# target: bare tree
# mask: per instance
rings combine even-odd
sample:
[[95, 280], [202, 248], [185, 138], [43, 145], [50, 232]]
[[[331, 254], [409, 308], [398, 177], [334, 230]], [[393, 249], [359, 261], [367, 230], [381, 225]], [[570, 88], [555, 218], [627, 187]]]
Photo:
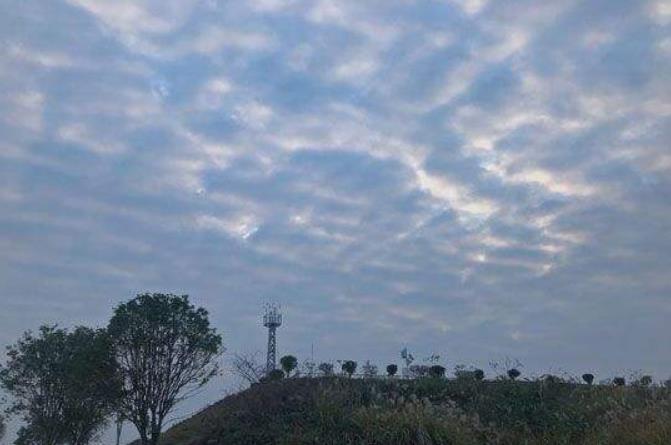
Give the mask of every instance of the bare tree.
[[232, 366], [231, 370], [233, 374], [249, 384], [259, 383], [265, 375], [265, 366], [261, 362], [259, 358], [260, 353], [258, 351], [254, 353], [236, 353], [233, 355]]

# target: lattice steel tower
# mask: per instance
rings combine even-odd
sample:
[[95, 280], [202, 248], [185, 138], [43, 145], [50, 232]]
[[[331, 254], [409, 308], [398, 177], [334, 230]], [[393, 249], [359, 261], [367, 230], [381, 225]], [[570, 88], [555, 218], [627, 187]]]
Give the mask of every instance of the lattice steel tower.
[[268, 347], [267, 352], [266, 373], [268, 374], [276, 368], [276, 330], [282, 323], [282, 315], [278, 307], [274, 305], [268, 304], [265, 307], [265, 313], [263, 317], [263, 325], [268, 328]]

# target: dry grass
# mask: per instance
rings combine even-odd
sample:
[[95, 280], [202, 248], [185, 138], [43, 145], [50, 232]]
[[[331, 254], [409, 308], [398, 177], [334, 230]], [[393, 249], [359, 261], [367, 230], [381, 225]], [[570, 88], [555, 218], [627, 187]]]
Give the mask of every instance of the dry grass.
[[479, 382], [472, 380], [420, 379], [412, 381], [364, 380], [333, 378], [293, 379], [260, 385], [227, 398], [168, 431], [163, 441], [163, 445], [262, 445], [267, 444], [290, 445], [433, 445], [542, 445], [558, 444], [575, 445], [671, 445], [671, 390], [664, 388], [593, 386], [562, 382]]

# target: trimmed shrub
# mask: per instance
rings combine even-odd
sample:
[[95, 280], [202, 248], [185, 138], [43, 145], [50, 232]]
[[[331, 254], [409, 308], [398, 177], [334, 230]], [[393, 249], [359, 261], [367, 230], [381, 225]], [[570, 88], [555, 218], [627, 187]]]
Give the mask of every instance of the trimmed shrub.
[[446, 370], [443, 366], [439, 365], [434, 365], [429, 368], [429, 376], [433, 378], [443, 378], [445, 375]]
[[350, 377], [354, 374], [357, 368], [357, 362], [351, 360], [347, 360], [343, 362], [341, 366], [341, 370]]
[[507, 371], [507, 373], [508, 377], [512, 380], [516, 380], [521, 374], [521, 372], [515, 368], [513, 368]]
[[325, 376], [329, 376], [333, 375], [333, 364], [324, 362], [320, 364], [319, 364], [318, 368], [321, 373]]

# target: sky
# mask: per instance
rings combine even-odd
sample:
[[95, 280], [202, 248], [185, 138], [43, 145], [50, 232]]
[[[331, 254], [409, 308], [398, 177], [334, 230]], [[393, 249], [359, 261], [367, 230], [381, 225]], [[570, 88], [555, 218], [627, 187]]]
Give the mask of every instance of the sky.
[[[490, 361], [520, 360], [526, 373], [593, 371], [598, 379], [639, 371], [661, 378], [671, 377], [671, 6], [670, 0], [329, 0], [0, 0], [0, 347], [14, 342], [24, 331], [44, 324], [105, 326], [115, 305], [145, 291], [184, 293], [209, 310], [212, 324], [223, 334], [228, 353], [264, 351], [266, 337], [259, 320], [264, 302], [281, 303], [285, 322], [278, 332], [280, 352], [321, 361], [349, 358], [378, 363], [400, 362], [399, 350], [407, 346], [418, 358], [438, 353], [448, 370], [459, 364], [486, 367]], [[223, 377], [178, 412], [183, 414], [221, 397], [228, 384]]]

